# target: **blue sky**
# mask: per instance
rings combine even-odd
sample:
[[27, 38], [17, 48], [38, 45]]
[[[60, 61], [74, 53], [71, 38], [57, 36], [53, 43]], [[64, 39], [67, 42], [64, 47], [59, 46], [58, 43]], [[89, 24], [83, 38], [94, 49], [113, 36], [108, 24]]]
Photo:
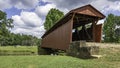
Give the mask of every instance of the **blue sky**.
[[20, 15], [20, 12], [23, 10], [19, 9], [18, 9], [14, 7], [11, 8], [3, 10], [7, 13], [7, 17], [10, 18], [15, 15]]
[[120, 0], [0, 0], [0, 10], [2, 10], [6, 12], [8, 18], [12, 18], [14, 20], [13, 25], [14, 23], [14, 28], [10, 30], [12, 31], [10, 32], [17, 33], [26, 34], [35, 36], [40, 38], [44, 33], [45, 31], [43, 24], [45, 20], [45, 17], [50, 9], [52, 8], [56, 8], [64, 12], [65, 15], [68, 11], [69, 11], [74, 8], [80, 7], [84, 5], [90, 4], [94, 6], [97, 9], [107, 16], [108, 14], [112, 13], [116, 15], [120, 16]]

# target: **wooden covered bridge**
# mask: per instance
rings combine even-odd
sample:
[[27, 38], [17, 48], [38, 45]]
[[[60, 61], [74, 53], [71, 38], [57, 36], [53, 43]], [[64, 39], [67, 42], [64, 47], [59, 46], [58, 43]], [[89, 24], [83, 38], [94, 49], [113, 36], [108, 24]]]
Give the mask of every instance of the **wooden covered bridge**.
[[69, 12], [60, 20], [50, 29], [42, 36], [42, 43], [41, 47], [44, 48], [49, 48], [56, 49], [65, 50], [69, 48], [70, 43], [74, 41], [78, 41], [82, 40], [94, 42], [100, 42], [101, 40], [102, 24], [98, 25], [97, 24], [98, 20], [100, 20], [106, 17], [100, 12], [92, 6], [90, 5], [86, 5], [84, 6], [83, 6], [79, 8], [74, 9]]

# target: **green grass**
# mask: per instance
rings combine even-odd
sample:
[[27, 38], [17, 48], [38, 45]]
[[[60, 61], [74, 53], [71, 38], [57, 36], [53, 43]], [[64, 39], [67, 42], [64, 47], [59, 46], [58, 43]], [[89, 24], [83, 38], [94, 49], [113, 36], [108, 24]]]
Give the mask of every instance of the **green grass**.
[[[72, 57], [66, 56], [55, 56], [47, 55], [43, 55], [37, 56], [39, 55], [25, 56], [0, 56], [0, 68], [120, 68], [120, 48], [113, 48], [109, 47], [111, 48], [101, 48], [100, 51], [100, 55], [104, 56], [103, 57], [98, 59], [80, 59]], [[12, 49], [11, 47], [10, 50]], [[24, 47], [23, 48], [24, 50]]]
[[118, 67], [120, 63], [120, 62], [115, 62], [117, 61], [110, 62], [106, 60], [94, 59], [90, 59], [84, 60], [86, 59], [81, 59], [65, 56], [2, 56], [0, 57], [0, 61], [3, 61], [1, 62], [0, 63], [0, 68], [118, 68]]
[[15, 46], [17, 47], [11, 46], [1, 46], [0, 49], [0, 55], [28, 55], [37, 54], [37, 46]]

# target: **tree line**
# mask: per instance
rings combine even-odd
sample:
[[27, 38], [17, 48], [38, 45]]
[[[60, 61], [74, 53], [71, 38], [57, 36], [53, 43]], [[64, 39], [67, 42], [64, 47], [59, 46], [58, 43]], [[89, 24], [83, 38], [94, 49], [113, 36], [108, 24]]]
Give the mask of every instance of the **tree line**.
[[11, 46], [15, 46], [19, 45], [24, 46], [33, 46], [40, 45], [40, 39], [38, 39], [38, 38], [31, 35], [18, 34], [10, 33], [10, 35], [6, 37], [7, 36], [1, 36], [0, 39], [0, 45], [3, 46], [9, 46], [7, 45]]

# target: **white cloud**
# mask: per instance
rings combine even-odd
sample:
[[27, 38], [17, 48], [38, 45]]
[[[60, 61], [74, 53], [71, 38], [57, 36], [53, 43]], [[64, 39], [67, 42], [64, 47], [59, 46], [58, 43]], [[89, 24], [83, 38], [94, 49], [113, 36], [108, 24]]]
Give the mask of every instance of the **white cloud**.
[[[114, 3], [114, 1], [112, 2], [112, 1], [108, 1], [108, 0], [70, 0], [68, 1], [68, 0], [65, 1], [65, 0], [42, 0], [43, 2], [51, 2], [52, 4], [55, 4], [57, 8], [64, 12], [64, 13], [66, 13], [72, 9], [77, 8], [83, 6], [83, 5], [91, 4], [93, 6], [100, 11], [103, 10], [103, 9], [106, 5], [112, 5]], [[67, 2], [66, 2], [67, 1]]]
[[30, 35], [32, 35], [40, 38], [43, 34], [45, 31], [43, 25], [43, 23], [41, 19], [36, 13], [32, 12], [30, 12], [22, 11], [20, 15], [18, 15], [12, 16], [12, 18], [14, 21], [13, 25], [14, 23], [14, 27], [11, 31], [11, 32], [16, 33], [20, 33]]
[[79, 5], [79, 8], [82, 4], [86, 4], [91, 2], [92, 1], [94, 0], [65, 0], [67, 1], [63, 0], [43, 0], [41, 1], [47, 2], [51, 2], [55, 4], [58, 8], [65, 8], [72, 9]]
[[41, 27], [37, 27], [29, 29], [28, 29], [17, 27], [16, 26], [13, 30], [12, 28], [12, 32], [17, 34], [17, 33], [30, 35], [37, 36], [35, 37], [41, 38], [41, 37], [44, 33], [45, 32], [44, 27], [45, 26], [39, 26]]
[[94, 0], [96, 1], [92, 1], [90, 4], [92, 5], [97, 9], [101, 11], [106, 5], [110, 5], [114, 3], [113, 2], [106, 0]]
[[25, 26], [25, 23], [22, 21], [20, 16], [16, 15], [14, 16], [12, 16], [12, 18], [14, 21], [13, 25], [14, 24], [16, 26], [22, 27]]
[[120, 1], [115, 1], [117, 2], [113, 2], [113, 4], [106, 5], [103, 9], [102, 12], [107, 15], [107, 14], [112, 13], [116, 15], [120, 15]]
[[38, 5], [39, 1], [40, 0], [0, 0], [0, 8], [1, 10], [10, 8], [14, 6], [15, 7], [19, 9], [31, 9]]
[[7, 8], [11, 8], [12, 6], [13, 5], [9, 4], [9, 0], [0, 0], [0, 10], [7, 9]]
[[16, 8], [21, 9], [29, 9], [33, 8], [38, 4], [39, 0], [11, 0], [10, 3], [14, 5]]
[[[44, 2], [50, 2], [56, 5], [57, 8], [63, 11], [65, 12], [63, 13], [65, 13], [71, 10], [72, 9], [83, 6], [84, 5], [90, 4], [94, 6], [94, 7], [100, 11], [103, 11], [104, 7], [109, 6], [107, 5], [112, 5], [110, 6], [114, 8], [114, 10], [119, 9], [120, 10], [119, 8], [120, 7], [119, 5], [120, 4], [115, 4], [117, 5], [113, 6], [114, 5], [114, 2], [120, 2], [119, 0], [65, 0], [67, 1], [63, 0], [41, 0]], [[116, 6], [119, 6], [119, 7], [114, 7]], [[67, 9], [67, 11], [64, 10]], [[108, 10], [109, 10], [109, 9], [108, 8]]]
[[25, 21], [25, 24], [32, 27], [41, 26], [43, 24], [38, 22], [42, 22], [40, 18], [36, 13], [32, 12], [23, 12], [25, 11], [21, 12], [21, 18], [24, 23]]
[[37, 6], [37, 9], [36, 7], [35, 11], [39, 16], [46, 16], [48, 12], [51, 8], [55, 8], [56, 6], [57, 5], [50, 3], [52, 4], [48, 4], [43, 6]]

